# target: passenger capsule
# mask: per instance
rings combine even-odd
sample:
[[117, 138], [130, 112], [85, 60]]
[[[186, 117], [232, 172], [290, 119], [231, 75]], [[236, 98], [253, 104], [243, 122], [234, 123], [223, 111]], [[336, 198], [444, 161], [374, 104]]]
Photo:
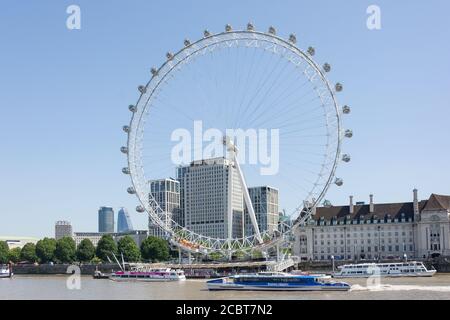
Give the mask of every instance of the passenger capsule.
[[137, 212], [141, 213], [145, 212], [145, 209], [141, 206], [137, 206], [136, 209]]
[[270, 33], [268, 34], [276, 35], [276, 29], [272, 26], [270, 26], [268, 32]]
[[341, 92], [343, 89], [343, 87], [341, 83], [336, 83], [335, 88], [336, 92]]
[[134, 188], [133, 187], [129, 187], [128, 189], [127, 187], [127, 193], [131, 194], [135, 194], [136, 192]]
[[204, 31], [204, 36], [205, 38], [211, 36], [211, 33], [207, 30]]
[[329, 63], [325, 63], [323, 66], [323, 70], [326, 72], [330, 72], [331, 70], [331, 65]]
[[349, 114], [351, 111], [350, 107], [346, 105], [345, 104], [342, 108], [343, 115], [344, 114]]
[[168, 60], [172, 60], [173, 58], [173, 54], [171, 52], [167, 52], [169, 53], [166, 53], [166, 57]]
[[338, 186], [342, 186], [343, 184], [343, 179], [339, 178], [336, 178], [335, 180], [335, 184]]
[[151, 68], [151, 73], [154, 77], [155, 76], [158, 74], [158, 70], [155, 68]]
[[187, 47], [191, 45], [191, 43], [189, 39], [185, 39], [184, 41], [184, 45]]
[[231, 32], [232, 30], [232, 26], [229, 24], [228, 23], [225, 27], [226, 32]]
[[122, 173], [127, 174], [127, 175], [130, 174], [130, 171], [128, 167], [124, 167], [123, 169], [122, 167]]
[[125, 154], [128, 154], [128, 148], [124, 146], [123, 145], [120, 149], [121, 152]]
[[342, 161], [347, 162], [347, 163], [350, 162], [351, 158], [350, 155], [346, 154], [343, 154], [342, 157]]
[[248, 23], [247, 26], [247, 31], [254, 31], [254, 25], [252, 23]]
[[130, 111], [134, 113], [135, 112], [137, 111], [137, 107], [134, 105], [129, 105], [129, 107], [128, 107]]
[[146, 87], [142, 85], [141, 84], [138, 88], [138, 90], [142, 93], [140, 94], [144, 94], [146, 91]]
[[350, 138], [354, 135], [353, 134], [352, 130], [348, 129], [344, 132], [345, 137]]
[[307, 50], [307, 51], [310, 56], [314, 56], [315, 54], [315, 49], [313, 47], [309, 47]]
[[289, 37], [289, 41], [294, 44], [297, 42], [296, 36], [294, 34], [290, 34]]
[[125, 133], [129, 133], [130, 131], [130, 127], [126, 125], [122, 127], [122, 128]]

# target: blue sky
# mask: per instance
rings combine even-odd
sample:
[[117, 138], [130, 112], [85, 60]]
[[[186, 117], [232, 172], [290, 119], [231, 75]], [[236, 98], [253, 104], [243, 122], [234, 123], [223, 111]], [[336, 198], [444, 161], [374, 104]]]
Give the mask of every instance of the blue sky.
[[[124, 192], [131, 182], [119, 171], [126, 163], [118, 148], [126, 142], [121, 126], [129, 120], [128, 104], [135, 102], [138, 96], [137, 85], [148, 82], [150, 68], [164, 62], [165, 52], [179, 50], [185, 38], [195, 39], [201, 36], [203, 30], [221, 31], [226, 23], [242, 28], [251, 20], [257, 28], [265, 30], [271, 25], [276, 26], [280, 36], [295, 32], [301, 47], [316, 46], [316, 60], [333, 64], [331, 79], [344, 83], [344, 92], [339, 95], [339, 101], [353, 106], [351, 116], [345, 119], [345, 126], [354, 130], [355, 136], [344, 144], [343, 149], [352, 155], [352, 163], [339, 166], [338, 175], [344, 178], [344, 186], [331, 188], [326, 197], [334, 204], [346, 203], [349, 194], [353, 194], [358, 201], [368, 201], [368, 195], [373, 192], [376, 202], [412, 200], [412, 188], [418, 187], [420, 198], [426, 198], [432, 193], [450, 194], [450, 171], [448, 166], [450, 155], [450, 50], [448, 17], [450, 5], [447, 1], [270, 1], [60, 1], [32, 2], [4, 1], [0, 13], [0, 107], [2, 154], [0, 160], [0, 197], [2, 221], [0, 231], [3, 235], [53, 236], [54, 221], [63, 219], [71, 221], [76, 231], [97, 231], [97, 211], [99, 206], [128, 207], [135, 227], [146, 228], [146, 217], [133, 212], [138, 201]], [[81, 30], [67, 30], [66, 25], [66, 7], [75, 3], [81, 7]], [[381, 30], [368, 30], [366, 26], [366, 7], [376, 3], [381, 9]]]

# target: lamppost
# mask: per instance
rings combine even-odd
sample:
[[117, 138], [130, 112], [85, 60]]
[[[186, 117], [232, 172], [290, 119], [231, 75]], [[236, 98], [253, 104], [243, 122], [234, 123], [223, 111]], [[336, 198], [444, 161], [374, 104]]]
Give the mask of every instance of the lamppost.
[[335, 268], [335, 259], [334, 255], [331, 256], [332, 262], [332, 270], [334, 274]]

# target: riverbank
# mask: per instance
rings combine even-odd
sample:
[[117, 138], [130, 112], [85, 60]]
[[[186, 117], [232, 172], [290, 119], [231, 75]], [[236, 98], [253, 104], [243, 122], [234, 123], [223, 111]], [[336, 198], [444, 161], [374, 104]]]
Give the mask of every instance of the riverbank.
[[[180, 268], [184, 270], [187, 277], [194, 279], [208, 278], [221, 276], [225, 276], [231, 274], [243, 272], [255, 272], [260, 271], [265, 268], [260, 267], [244, 268], [246, 267], [218, 268], [218, 265], [211, 264], [196, 268], [195, 265], [177, 265], [176, 268]], [[72, 273], [72, 269], [70, 264], [28, 264], [26, 265], [17, 265], [13, 266], [13, 273], [17, 275], [58, 275]], [[297, 266], [298, 270], [325, 273], [331, 273], [333, 269], [332, 262], [300, 262]], [[119, 269], [117, 264], [83, 264], [79, 265], [81, 275], [93, 275], [96, 269], [104, 273], [111, 273]], [[426, 267], [436, 269], [438, 273], [450, 273], [450, 259], [446, 258], [442, 258], [427, 261], [423, 261]], [[335, 269], [339, 266], [351, 262], [335, 261]], [[164, 264], [159, 264], [154, 266], [164, 267]], [[389, 263], [394, 261], [385, 261]], [[175, 267], [171, 265], [169, 267]]]

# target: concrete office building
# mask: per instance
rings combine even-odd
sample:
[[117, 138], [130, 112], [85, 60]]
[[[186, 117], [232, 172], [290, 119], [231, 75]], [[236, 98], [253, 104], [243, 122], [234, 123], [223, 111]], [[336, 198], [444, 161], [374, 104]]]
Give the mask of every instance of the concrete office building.
[[57, 221], [55, 224], [55, 239], [58, 240], [62, 238], [67, 236], [72, 237], [73, 232], [71, 223], [67, 221]]
[[[243, 192], [236, 169], [228, 159], [222, 158], [209, 159], [194, 161], [188, 166], [179, 167], [177, 170], [177, 179], [180, 183], [180, 190], [181, 206], [182, 212], [181, 216], [184, 220], [184, 226], [188, 229], [202, 235], [217, 238], [228, 238], [228, 209], [231, 205], [232, 215], [232, 237], [241, 237], [244, 233], [244, 223], [243, 219], [244, 209]], [[233, 187], [230, 195], [228, 189], [229, 177]]]

